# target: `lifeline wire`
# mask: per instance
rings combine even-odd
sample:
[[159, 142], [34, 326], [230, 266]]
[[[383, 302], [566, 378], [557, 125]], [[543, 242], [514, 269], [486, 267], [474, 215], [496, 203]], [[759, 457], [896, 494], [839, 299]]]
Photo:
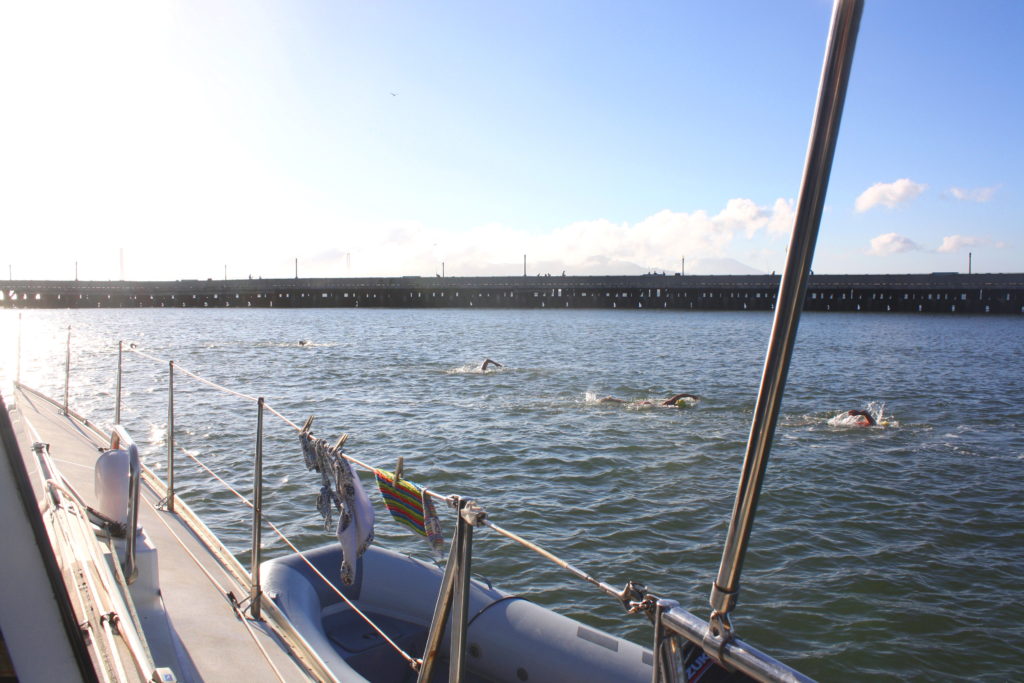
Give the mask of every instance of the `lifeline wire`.
[[[543, 548], [513, 533], [485, 520], [484, 524], [498, 533], [549, 560], [579, 578], [592, 584], [611, 597], [621, 600], [621, 595], [609, 585], [594, 578]], [[257, 402], [257, 398], [231, 390], [206, 379], [175, 364], [173, 368], [209, 386], [232, 395], [252, 401]], [[186, 455], [192, 459], [248, 505], [252, 507], [251, 503], [190, 453], [184, 451]], [[303, 430], [264, 401], [264, 407], [299, 433]], [[158, 363], [167, 364], [168, 360], [161, 359], [141, 351], [133, 344], [129, 344], [128, 350]], [[374, 472], [378, 469], [350, 455], [339, 453], [342, 457], [369, 471]], [[438, 500], [448, 501], [453, 498], [424, 488], [424, 492]], [[267, 520], [282, 539], [300, 555], [309, 564], [308, 560]], [[327, 583], [333, 587], [331, 583], [324, 578]], [[411, 662], [413, 660], [402, 653]], [[357, 612], [360, 611], [349, 603]]]
[[[281, 540], [300, 556], [305, 563], [344, 601], [398, 652], [408, 662], [413, 663], [418, 661], [406, 653], [348, 598], [307, 559], [302, 551], [297, 548], [274, 523], [261, 512], [261, 518]], [[222, 484], [226, 489], [242, 501], [249, 508], [253, 507], [252, 503], [182, 446], [181, 449], [183, 453]]]
[[[229, 389], [200, 376], [175, 363], [174, 368], [192, 378], [211, 387], [226, 393], [254, 402], [258, 402], [258, 398]], [[264, 400], [264, 409], [272, 413], [297, 432], [302, 432], [301, 428], [274, 408]], [[171, 361], [162, 359], [139, 350], [135, 344], [131, 343], [126, 349], [155, 362], [167, 365]], [[340, 453], [341, 456], [370, 472], [376, 472], [378, 468], [372, 466], [344, 453]], [[452, 497], [437, 493], [428, 489], [423, 490], [430, 495], [439, 500], [448, 501]]]
[[[302, 559], [343, 600], [386, 641], [403, 657], [411, 664], [415, 664], [417, 660], [407, 652], [403, 650], [364, 613], [344, 595], [320, 572], [307, 560], [304, 554], [292, 544], [280, 529], [261, 512], [260, 516], [281, 539], [302, 558]], [[212, 470], [181, 446], [179, 450], [205, 470], [235, 496], [249, 507], [253, 507], [252, 503]], [[259, 399], [249, 395], [228, 389], [175, 365], [175, 369], [179, 370], [186, 375], [212, 387], [240, 397], [255, 401]], [[129, 345], [129, 349], [145, 357], [158, 362], [170, 362], [141, 351]], [[297, 431], [302, 431], [293, 422], [273, 409], [268, 410], [280, 418]], [[375, 469], [363, 463], [357, 463], [371, 470]], [[264, 400], [263, 409], [269, 408]]]

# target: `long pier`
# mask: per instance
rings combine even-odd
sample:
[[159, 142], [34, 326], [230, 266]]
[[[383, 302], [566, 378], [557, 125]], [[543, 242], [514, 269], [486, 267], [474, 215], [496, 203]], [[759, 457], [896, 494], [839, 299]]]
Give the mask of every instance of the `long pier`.
[[[460, 308], [550, 308], [772, 311], [779, 286], [779, 275], [733, 276], [666, 275], [654, 274], [637, 276], [580, 276], [324, 278], [148, 281], [93, 281], [9, 280], [0, 287], [0, 307], [10, 309], [113, 308], [173, 307], [178, 308], [312, 308], [327, 307]], [[1024, 274], [976, 274], [934, 273], [917, 275], [811, 275], [804, 307], [805, 311], [1024, 314]]]

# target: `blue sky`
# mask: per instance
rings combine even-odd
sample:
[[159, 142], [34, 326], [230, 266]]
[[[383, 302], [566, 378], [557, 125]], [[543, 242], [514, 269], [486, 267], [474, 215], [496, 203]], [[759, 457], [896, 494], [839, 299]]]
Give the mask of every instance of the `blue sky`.
[[[8, 272], [16, 278], [73, 278], [120, 279], [275, 277], [304, 276], [435, 275], [522, 274], [524, 253], [529, 273], [605, 274], [676, 271], [685, 257], [687, 274], [781, 271], [800, 180], [831, 10], [824, 0], [617, 3], [564, 1], [500, 3], [285, 2], [7, 3], [0, 12], [0, 214]], [[1024, 4], [1015, 0], [974, 2], [867, 0], [814, 266], [816, 273], [966, 272], [969, 251], [975, 272], [1024, 272], [1022, 162]]]

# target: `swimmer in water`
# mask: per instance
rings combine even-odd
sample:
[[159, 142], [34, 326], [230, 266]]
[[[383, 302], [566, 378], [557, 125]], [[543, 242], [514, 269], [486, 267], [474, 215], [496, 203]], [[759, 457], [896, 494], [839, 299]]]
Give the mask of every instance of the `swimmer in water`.
[[[666, 399], [657, 405], [666, 406], [683, 407], [689, 405], [688, 401], [699, 401], [700, 397], [692, 394], [684, 393], [680, 393]], [[629, 403], [628, 401], [611, 396], [607, 396], [598, 400], [598, 403]], [[633, 402], [634, 405], [639, 405], [646, 406], [655, 405], [655, 403], [646, 400], [642, 401]]]
[[483, 362], [480, 368], [480, 372], [486, 372], [489, 366], [493, 366], [497, 368], [503, 367], [501, 364], [488, 358], [483, 361]]
[[873, 416], [869, 412], [862, 410], [850, 410], [845, 413], [846, 416], [859, 418], [855, 422], [860, 426], [868, 427], [873, 426], [877, 426], [877, 422]]

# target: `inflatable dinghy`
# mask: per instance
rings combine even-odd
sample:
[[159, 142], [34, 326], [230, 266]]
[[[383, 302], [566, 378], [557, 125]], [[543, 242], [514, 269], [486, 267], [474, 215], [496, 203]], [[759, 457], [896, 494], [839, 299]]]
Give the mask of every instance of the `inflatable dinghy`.
[[[403, 649], [414, 657], [422, 657], [443, 574], [436, 566], [372, 545], [359, 561], [354, 585], [344, 586], [340, 580], [341, 547], [334, 543], [304, 553], [309, 562], [335, 585], [332, 589], [297, 553], [268, 561], [261, 566], [264, 590], [341, 682], [416, 681], [416, 671], [335, 592], [336, 587]], [[473, 580], [470, 584], [466, 655], [467, 681], [551, 682], [582, 681], [589, 683], [650, 682], [653, 662], [650, 650], [582, 624], [516, 596], [509, 595]], [[447, 660], [435, 669], [435, 680], [447, 680]], [[448, 652], [449, 628], [439, 651]]]

